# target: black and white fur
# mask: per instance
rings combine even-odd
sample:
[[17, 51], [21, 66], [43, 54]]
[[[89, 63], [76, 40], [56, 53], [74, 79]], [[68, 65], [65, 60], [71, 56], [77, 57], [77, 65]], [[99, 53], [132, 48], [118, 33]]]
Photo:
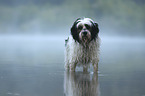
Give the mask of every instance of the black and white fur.
[[71, 29], [71, 35], [65, 41], [65, 46], [66, 50], [65, 55], [65, 65], [66, 69], [70, 70], [71, 71], [75, 71], [76, 66], [83, 66], [83, 70], [86, 72], [91, 63], [93, 65], [94, 71], [98, 71], [99, 53], [100, 40], [98, 35], [99, 31], [98, 24], [93, 21], [92, 19], [88, 18], [82, 18], [84, 19], [78, 18], [74, 23]]

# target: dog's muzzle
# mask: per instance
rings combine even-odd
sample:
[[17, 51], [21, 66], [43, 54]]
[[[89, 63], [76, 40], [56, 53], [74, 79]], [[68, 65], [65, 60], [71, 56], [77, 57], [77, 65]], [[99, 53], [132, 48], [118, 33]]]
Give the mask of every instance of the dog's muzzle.
[[85, 31], [81, 33], [84, 35], [82, 36], [87, 36], [87, 33], [89, 32]]
[[90, 41], [90, 37], [91, 37], [88, 31], [84, 31], [80, 33], [80, 38], [82, 42], [86, 43]]

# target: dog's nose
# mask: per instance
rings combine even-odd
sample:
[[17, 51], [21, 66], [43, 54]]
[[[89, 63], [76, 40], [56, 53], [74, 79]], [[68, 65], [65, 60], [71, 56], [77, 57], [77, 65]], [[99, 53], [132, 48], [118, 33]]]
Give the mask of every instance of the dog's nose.
[[86, 30], [84, 33], [83, 31], [83, 35], [86, 36], [87, 34]]

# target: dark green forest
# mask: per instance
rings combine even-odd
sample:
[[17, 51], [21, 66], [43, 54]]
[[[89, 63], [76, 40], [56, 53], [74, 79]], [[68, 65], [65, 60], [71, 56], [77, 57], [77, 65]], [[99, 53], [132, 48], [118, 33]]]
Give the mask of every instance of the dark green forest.
[[87, 17], [91, 18], [99, 24], [100, 30], [101, 31], [105, 34], [112, 34], [131, 35], [135, 35], [141, 36], [145, 35], [145, 4], [145, 0], [0, 0], [0, 33], [2, 34], [7, 33], [11, 34], [18, 33], [48, 33], [48, 34], [52, 33], [61, 34], [61, 33], [58, 32], [63, 32], [62, 34], [66, 34], [70, 29], [71, 25], [72, 26], [73, 21], [80, 17]]

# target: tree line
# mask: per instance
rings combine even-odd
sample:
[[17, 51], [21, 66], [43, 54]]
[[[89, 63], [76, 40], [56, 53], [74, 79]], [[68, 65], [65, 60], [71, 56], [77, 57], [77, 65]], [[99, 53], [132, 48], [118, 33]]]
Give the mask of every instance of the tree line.
[[99, 23], [100, 27], [101, 30], [105, 33], [109, 32], [115, 34], [124, 34], [141, 35], [145, 35], [145, 11], [144, 13], [145, 5], [145, 1], [143, 0], [23, 0], [0, 0], [0, 33], [34, 33], [38, 32], [45, 33], [49, 33], [51, 29], [57, 32], [60, 30], [64, 31], [64, 29], [66, 30], [70, 28], [70, 27], [76, 18], [81, 17], [89, 17], [93, 19]]

